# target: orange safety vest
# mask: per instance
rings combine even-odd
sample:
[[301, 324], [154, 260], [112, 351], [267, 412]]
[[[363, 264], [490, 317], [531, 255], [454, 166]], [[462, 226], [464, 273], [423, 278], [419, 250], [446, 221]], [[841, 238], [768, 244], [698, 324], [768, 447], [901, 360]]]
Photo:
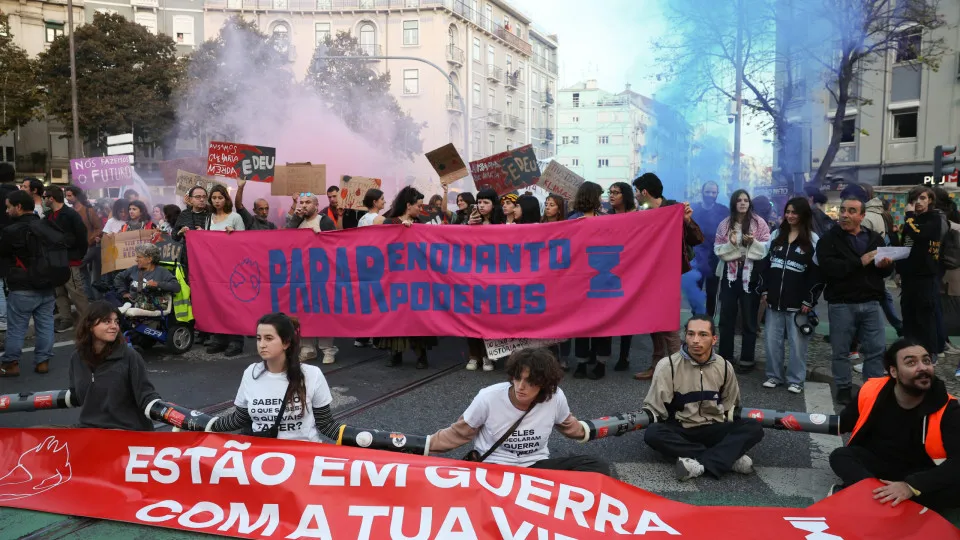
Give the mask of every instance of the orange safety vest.
[[[941, 428], [941, 420], [950, 401], [957, 398], [948, 395], [948, 402], [939, 410], [925, 418], [923, 441], [926, 453], [937, 465], [946, 459], [947, 455], [943, 444]], [[866, 422], [872, 410], [881, 391], [891, 378], [887, 377], [869, 378], [859, 390], [858, 403], [859, 418], [853, 429], [848, 445], [852, 443], [857, 433]]]

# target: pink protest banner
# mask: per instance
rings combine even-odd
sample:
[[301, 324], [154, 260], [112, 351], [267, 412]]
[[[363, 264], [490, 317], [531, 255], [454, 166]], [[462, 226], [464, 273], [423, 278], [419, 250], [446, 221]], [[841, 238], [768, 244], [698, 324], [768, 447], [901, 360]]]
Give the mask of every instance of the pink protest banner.
[[259, 316], [279, 310], [299, 317], [305, 336], [353, 337], [358, 332], [375, 336], [463, 336], [493, 339], [521, 336], [529, 338], [560, 338], [642, 334], [679, 328], [682, 207], [678, 205], [656, 210], [555, 223], [497, 227], [384, 225], [316, 234], [309, 230], [222, 232], [191, 231], [186, 234], [194, 314], [200, 331], [246, 335], [254, 331]]

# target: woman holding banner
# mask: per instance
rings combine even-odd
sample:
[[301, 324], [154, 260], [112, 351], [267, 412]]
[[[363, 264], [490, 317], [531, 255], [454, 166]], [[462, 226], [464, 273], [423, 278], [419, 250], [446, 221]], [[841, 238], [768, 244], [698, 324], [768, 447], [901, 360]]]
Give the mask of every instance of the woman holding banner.
[[69, 376], [71, 396], [76, 396], [80, 409], [79, 423], [80, 427], [142, 431], [153, 431], [153, 425], [146, 412], [150, 402], [161, 398], [148, 378], [145, 364], [140, 354], [128, 346], [120, 331], [119, 319], [120, 314], [117, 308], [104, 300], [91, 303], [76, 329], [76, 349], [70, 360]]
[[[591, 338], [576, 338], [574, 342], [575, 355], [577, 359], [577, 367], [574, 373], [574, 378], [588, 378], [595, 380], [605, 377], [606, 362], [612, 355], [612, 337], [595, 337]], [[586, 181], [578, 189], [574, 200], [573, 211], [567, 219], [586, 219], [604, 215], [602, 208], [602, 187], [594, 182]], [[596, 359], [594, 370], [588, 373], [587, 368], [587, 361]]]
[[[228, 233], [246, 230], [241, 215], [233, 211], [233, 205], [228, 192], [225, 186], [219, 184], [212, 187], [208, 201], [211, 212], [210, 218], [207, 223], [207, 229], [213, 231], [224, 231]], [[212, 338], [212, 344], [206, 348], [207, 354], [215, 354], [223, 352], [224, 356], [231, 357], [242, 354], [244, 345], [244, 336], [238, 335], [214, 334]]]
[[[419, 336], [417, 337], [396, 337], [374, 338], [374, 344], [378, 349], [390, 351], [391, 357], [387, 364], [388, 367], [396, 367], [401, 365], [403, 353], [408, 348], [413, 350], [417, 355], [416, 369], [424, 369], [428, 367], [427, 351], [438, 344], [437, 337]], [[387, 214], [385, 222], [391, 224], [400, 224], [409, 225], [418, 221], [423, 205], [424, 195], [412, 186], [407, 186], [400, 190], [396, 197], [390, 210]]]
[[482, 389], [459, 419], [449, 427], [436, 432], [429, 439], [430, 451], [440, 453], [455, 449], [473, 441], [474, 449], [467, 456], [465, 460], [542, 469], [593, 472], [610, 475], [609, 463], [584, 455], [551, 459], [548, 447], [549, 437], [555, 428], [566, 437], [583, 441], [589, 436], [585, 425], [572, 415], [565, 395], [558, 385], [564, 374], [555, 357], [546, 349], [522, 349], [511, 353], [505, 368], [510, 382], [499, 383]]
[[146, 204], [139, 200], [129, 201], [127, 211], [128, 219], [121, 229], [121, 232], [144, 230], [153, 230], [157, 228], [151, 219]]
[[521, 224], [526, 224], [541, 223], [541, 218], [540, 205], [538, 200], [533, 195], [525, 195], [518, 198], [514, 213], [514, 223]]
[[457, 209], [453, 216], [451, 223], [454, 224], [467, 224], [474, 207], [476, 205], [476, 201], [472, 193], [465, 192], [457, 195], [456, 201]]
[[363, 205], [367, 210], [366, 214], [361, 217], [358, 222], [358, 227], [383, 224], [387, 218], [379, 214], [385, 207], [385, 199], [384, 194], [380, 189], [372, 188], [367, 191], [363, 200]]
[[[493, 189], [485, 188], [477, 193], [475, 205], [467, 223], [471, 225], [489, 225], [502, 224], [506, 222], [503, 210], [500, 204], [501, 200]], [[482, 371], [493, 371], [495, 367], [495, 361], [488, 358], [486, 348], [483, 340], [479, 338], [466, 338], [468, 346], [468, 360], [466, 370], [476, 371], [482, 360]]]
[[[609, 189], [609, 203], [611, 206], [610, 214], [621, 214], [637, 210], [636, 198], [634, 190], [631, 185], [625, 182], [615, 182]], [[633, 335], [628, 336], [620, 336], [619, 347], [619, 357], [617, 362], [614, 367], [614, 371], [624, 371], [629, 369], [629, 354], [631, 349]]]
[[516, 218], [515, 214], [518, 203], [519, 196], [514, 193], [510, 193], [501, 197], [500, 201], [502, 210], [505, 217], [505, 224], [512, 224], [516, 223]]
[[566, 210], [566, 202], [563, 197], [555, 194], [551, 194], [546, 197], [541, 223], [546, 223], [564, 221], [567, 213]]
[[301, 340], [299, 321], [282, 313], [273, 313], [264, 316], [258, 321], [256, 334], [257, 348], [262, 361], [250, 365], [244, 372], [235, 400], [235, 411], [229, 416], [218, 418], [210, 429], [215, 432], [240, 431], [245, 434], [269, 438], [321, 442], [320, 434], [335, 440], [342, 426], [334, 420], [331, 410], [332, 395], [321, 369], [298, 361]]

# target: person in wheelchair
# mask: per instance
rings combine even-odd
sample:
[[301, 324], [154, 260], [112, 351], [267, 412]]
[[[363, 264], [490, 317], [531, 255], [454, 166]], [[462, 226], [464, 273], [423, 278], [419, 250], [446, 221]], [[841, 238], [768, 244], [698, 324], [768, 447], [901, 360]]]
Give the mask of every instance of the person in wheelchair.
[[158, 264], [160, 260], [160, 250], [155, 244], [143, 243], [136, 246], [135, 251], [136, 265], [118, 274], [114, 280], [114, 288], [122, 304], [118, 310], [127, 317], [159, 317], [170, 311], [166, 307], [166, 303], [170, 301], [168, 297], [180, 292], [181, 284], [171, 272]]

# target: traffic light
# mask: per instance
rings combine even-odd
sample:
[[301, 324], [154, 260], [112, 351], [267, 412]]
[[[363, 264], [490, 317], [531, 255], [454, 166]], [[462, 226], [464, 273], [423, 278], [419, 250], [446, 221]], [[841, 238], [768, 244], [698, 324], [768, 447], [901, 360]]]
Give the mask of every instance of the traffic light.
[[943, 181], [944, 176], [951, 176], [955, 174], [957, 170], [955, 166], [957, 162], [957, 146], [953, 145], [946, 146], [942, 145], [935, 146], [933, 178], [935, 183], [939, 183]]

